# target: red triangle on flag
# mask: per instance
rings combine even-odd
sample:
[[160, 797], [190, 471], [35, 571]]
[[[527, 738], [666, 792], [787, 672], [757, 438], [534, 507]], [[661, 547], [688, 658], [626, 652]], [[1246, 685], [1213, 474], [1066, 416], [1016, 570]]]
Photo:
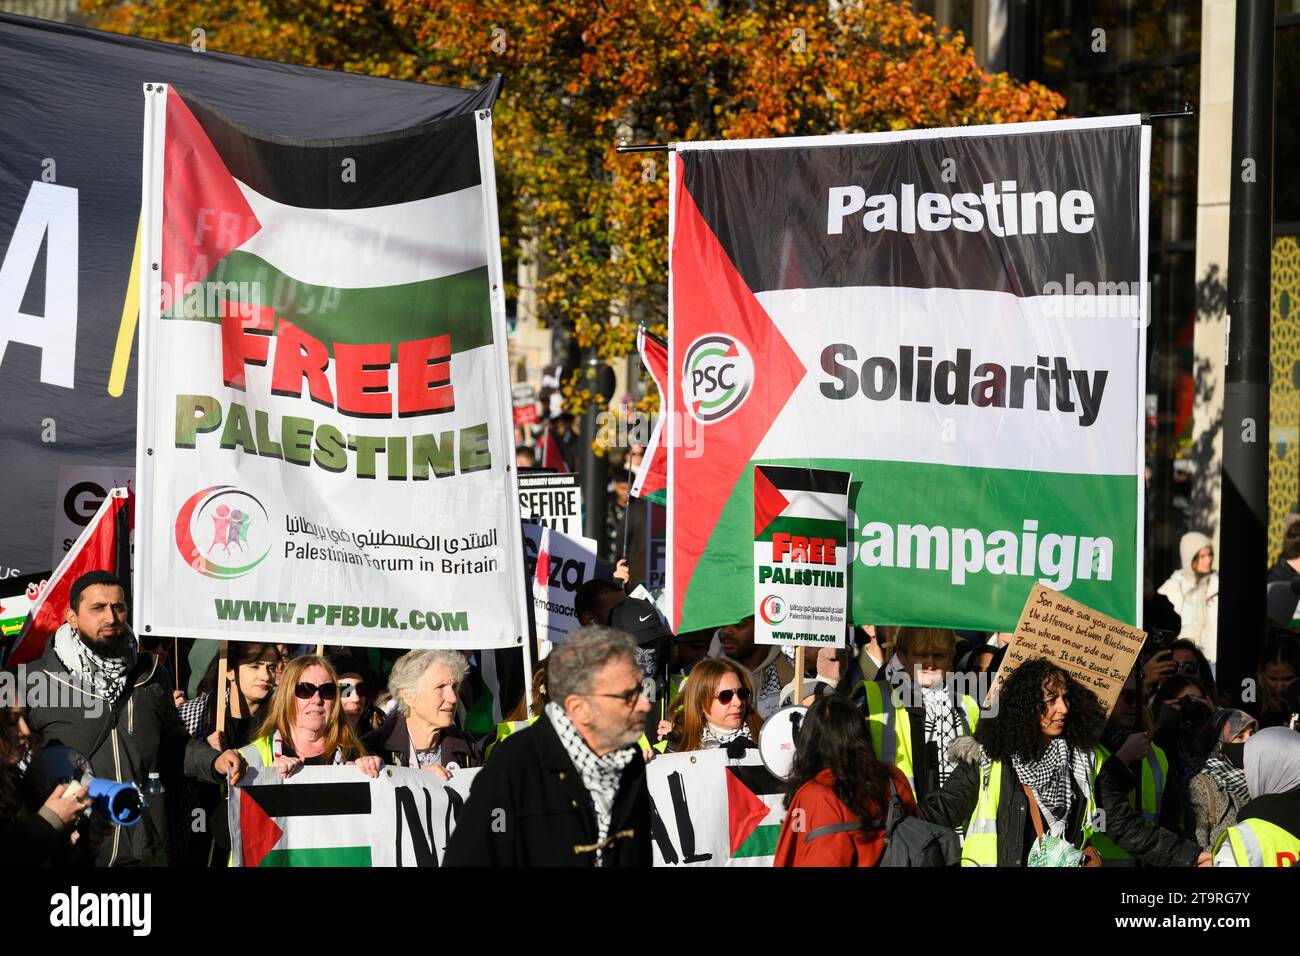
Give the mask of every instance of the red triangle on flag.
[[537, 584], [543, 587], [547, 586], [549, 578], [549, 551], [544, 549], [539, 549], [536, 563], [535, 574], [535, 580]]
[[771, 809], [743, 782], [728, 768], [726, 772], [726, 780], [728, 804], [730, 849], [733, 855], [769, 814]]
[[755, 467], [754, 476], [755, 536], [761, 535], [777, 516], [781, 514], [790, 503], [788, 498], [772, 484], [760, 468]]
[[284, 832], [266, 813], [246, 789], [239, 789], [240, 799], [240, 831], [243, 863], [243, 867], [257, 867], [278, 842]]

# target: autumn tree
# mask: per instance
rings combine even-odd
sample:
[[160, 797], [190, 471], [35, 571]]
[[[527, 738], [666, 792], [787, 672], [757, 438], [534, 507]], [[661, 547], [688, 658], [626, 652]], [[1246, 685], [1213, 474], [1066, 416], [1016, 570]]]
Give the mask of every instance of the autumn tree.
[[777, 0], [758, 4], [720, 0], [695, 4], [664, 0], [186, 0], [157, 2], [85, 1], [85, 10], [105, 29], [188, 44], [199, 27], [209, 49], [438, 84], [472, 87], [502, 72], [507, 84], [494, 116], [503, 253], [508, 265], [533, 256], [538, 264], [536, 299], [542, 321], [568, 323], [580, 344], [612, 358], [632, 350], [638, 321], [664, 332], [667, 296], [667, 170], [665, 154], [616, 154], [618, 139], [658, 142], [855, 132], [1050, 119], [1060, 114], [1063, 97], [1035, 83], [1025, 84], [982, 70], [960, 34], [950, 35], [905, 3]]

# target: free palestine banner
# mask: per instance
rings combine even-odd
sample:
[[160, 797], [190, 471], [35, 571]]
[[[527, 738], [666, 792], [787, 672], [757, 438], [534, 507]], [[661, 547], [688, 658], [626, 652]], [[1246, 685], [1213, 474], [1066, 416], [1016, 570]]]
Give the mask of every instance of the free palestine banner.
[[230, 122], [204, 102], [174, 87], [146, 83], [141, 335], [137, 627], [153, 633], [384, 646], [515, 647], [526, 633], [521, 542], [514, 474], [505, 331], [488, 111], [447, 119], [404, 131], [338, 142], [269, 136]]
[[669, 582], [673, 624], [679, 632], [735, 622], [754, 612], [754, 465], [778, 465], [849, 472], [849, 613], [853, 623], [1011, 630], [1035, 581], [1125, 622], [1140, 623], [1147, 198], [1149, 131], [1135, 116], [784, 140], [678, 144], [671, 168], [669, 399], [668, 428], [680, 429], [687, 414], [704, 433], [694, 449], [669, 436]]
[[491, 107], [501, 85], [498, 77], [476, 90], [398, 81], [192, 49], [190, 42], [169, 44], [0, 12], [0, 276], [0, 461], [5, 463], [5, 507], [0, 509], [0, 596], [22, 594], [26, 579], [50, 577], [111, 488], [131, 477], [136, 458], [138, 273], [142, 128], [141, 87], [144, 82], [176, 82], [233, 120], [289, 136], [328, 139], [377, 135]]

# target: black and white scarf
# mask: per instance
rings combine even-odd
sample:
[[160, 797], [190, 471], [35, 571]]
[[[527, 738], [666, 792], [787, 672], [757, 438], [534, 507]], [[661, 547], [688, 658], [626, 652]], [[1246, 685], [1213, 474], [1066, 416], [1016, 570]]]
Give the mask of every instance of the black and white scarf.
[[128, 675], [138, 657], [138, 641], [130, 628], [125, 628], [123, 640], [124, 652], [118, 657], [103, 657], [85, 642], [70, 624], [65, 623], [55, 632], [54, 651], [62, 666], [90, 692], [105, 699], [110, 709], [122, 694]]
[[702, 732], [699, 749], [704, 750], [722, 748], [742, 737], [752, 740], [747, 725], [742, 722], [741, 726], [733, 730], [726, 730], [716, 727], [710, 723], [706, 722]]
[[1245, 771], [1234, 766], [1216, 750], [1206, 759], [1201, 769], [1216, 787], [1228, 795], [1240, 806], [1250, 801], [1250, 796]]
[[1035, 760], [1025, 760], [1016, 755], [1012, 757], [1012, 765], [1020, 781], [1032, 790], [1050, 832], [1057, 837], [1062, 836], [1072, 807], [1073, 794], [1070, 782], [1072, 776], [1087, 800], [1091, 793], [1091, 762], [1087, 753], [1070, 748], [1062, 737], [1054, 739], [1041, 756]]
[[936, 743], [938, 755], [939, 785], [943, 786], [955, 768], [955, 762], [948, 756], [949, 744], [965, 732], [957, 708], [946, 686], [921, 689], [921, 696], [924, 706], [924, 733], [926, 743]]
[[[622, 748], [599, 757], [592, 751], [566, 713], [557, 703], [552, 702], [545, 705], [545, 712], [591, 797], [597, 820], [597, 843], [602, 844], [607, 839], [612, 817], [612, 810], [623, 771], [634, 758], [641, 758], [636, 748]], [[603, 866], [603, 853], [599, 845], [596, 850], [596, 866]]]

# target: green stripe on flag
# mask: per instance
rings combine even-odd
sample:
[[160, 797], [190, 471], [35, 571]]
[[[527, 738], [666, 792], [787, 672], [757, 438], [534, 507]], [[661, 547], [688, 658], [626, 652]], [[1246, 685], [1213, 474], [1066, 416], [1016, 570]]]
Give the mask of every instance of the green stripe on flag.
[[774, 856], [779, 840], [780, 824], [758, 826], [732, 854], [732, 859], [752, 858]]
[[288, 321], [331, 348], [332, 343], [359, 344], [393, 342], [396, 360], [396, 344], [450, 333], [453, 354], [492, 344], [489, 279], [486, 266], [449, 276], [407, 284], [369, 288], [333, 288], [300, 282], [253, 254], [237, 250], [222, 259], [205, 280], [189, 311], [199, 311], [199, 315], [176, 315], [176, 305], [164, 318], [220, 323], [220, 312], [208, 312], [207, 285], [214, 286], [214, 301], [241, 301], [240, 286], [249, 293], [247, 305], [259, 305], [274, 309], [277, 318]]
[[770, 542], [775, 534], [780, 533], [808, 538], [831, 539], [842, 545], [846, 541], [847, 527], [846, 522], [802, 517], [785, 517], [777, 516], [755, 539]]
[[273, 850], [264, 857], [258, 867], [371, 867], [371, 848], [367, 846], [354, 846], [352, 847], [329, 847], [286, 849]]

